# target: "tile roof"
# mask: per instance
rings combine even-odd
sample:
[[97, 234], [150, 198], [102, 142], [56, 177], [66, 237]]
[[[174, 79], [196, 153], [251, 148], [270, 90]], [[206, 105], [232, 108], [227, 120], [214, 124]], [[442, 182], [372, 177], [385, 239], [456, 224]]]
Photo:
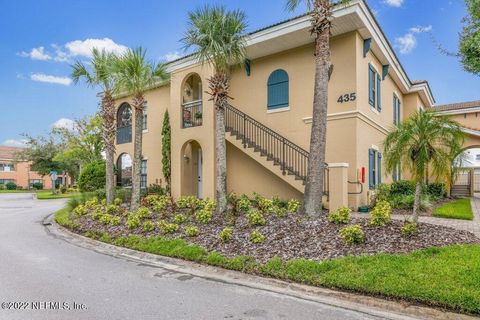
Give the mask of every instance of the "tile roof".
[[0, 159], [14, 159], [16, 153], [24, 149], [21, 148], [15, 147], [0, 146]]
[[442, 111], [459, 110], [463, 109], [476, 108], [480, 107], [480, 99], [476, 101], [465, 102], [450, 104], [440, 105], [430, 108], [430, 110], [435, 111]]

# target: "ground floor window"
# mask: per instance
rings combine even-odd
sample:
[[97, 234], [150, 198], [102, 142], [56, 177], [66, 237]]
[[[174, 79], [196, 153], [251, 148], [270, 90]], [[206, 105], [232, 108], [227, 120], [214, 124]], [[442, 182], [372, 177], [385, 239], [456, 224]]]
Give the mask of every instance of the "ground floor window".
[[29, 187], [32, 188], [35, 186], [39, 186], [41, 184], [43, 189], [43, 184], [44, 184], [42, 179], [30, 179], [29, 182]]
[[143, 189], [147, 188], [147, 160], [142, 160], [141, 163], [141, 170], [140, 183], [140, 187]]
[[129, 154], [124, 153], [119, 156], [119, 157], [117, 161], [117, 186], [126, 187], [131, 187], [132, 183], [132, 160]]
[[6, 185], [6, 184], [11, 182], [14, 183], [15, 183], [15, 180], [13, 179], [0, 179], [0, 185]]
[[369, 189], [373, 189], [378, 185], [382, 183], [382, 175], [381, 171], [382, 159], [382, 154], [376, 150], [374, 149], [369, 149]]

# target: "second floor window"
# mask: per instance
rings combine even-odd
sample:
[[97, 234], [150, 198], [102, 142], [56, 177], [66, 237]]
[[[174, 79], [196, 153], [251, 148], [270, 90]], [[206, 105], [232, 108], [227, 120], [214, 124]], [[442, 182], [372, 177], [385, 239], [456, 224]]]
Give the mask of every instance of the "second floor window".
[[126, 102], [120, 106], [117, 115], [117, 144], [130, 143], [132, 140], [132, 111], [130, 106]]
[[368, 76], [369, 94], [369, 104], [374, 108], [380, 112], [382, 108], [381, 103], [381, 78], [379, 74], [371, 64], [369, 64]]
[[289, 106], [289, 78], [287, 72], [281, 69], [278, 69], [271, 73], [268, 79], [268, 99], [267, 106], [268, 110], [274, 110], [280, 108], [285, 108]]
[[15, 171], [15, 168], [13, 164], [4, 164], [0, 163], [0, 172], [8, 172]]
[[398, 125], [401, 121], [401, 103], [399, 98], [394, 94], [393, 97], [393, 121], [395, 125]]
[[147, 130], [148, 128], [148, 107], [147, 102], [144, 102], [143, 111], [143, 121], [142, 119], [143, 125], [143, 130]]

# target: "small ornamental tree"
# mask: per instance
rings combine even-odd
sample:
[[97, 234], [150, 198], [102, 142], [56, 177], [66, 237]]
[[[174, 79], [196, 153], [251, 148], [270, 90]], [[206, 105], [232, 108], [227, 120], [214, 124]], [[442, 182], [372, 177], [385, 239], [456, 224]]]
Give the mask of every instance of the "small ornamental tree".
[[81, 192], [91, 192], [105, 187], [106, 169], [105, 162], [101, 161], [102, 162], [97, 162], [89, 164], [85, 166], [80, 175], [78, 181], [78, 186]]
[[164, 115], [162, 131], [162, 165], [163, 175], [165, 179], [166, 187], [167, 194], [171, 194], [171, 129], [169, 116], [168, 109]]

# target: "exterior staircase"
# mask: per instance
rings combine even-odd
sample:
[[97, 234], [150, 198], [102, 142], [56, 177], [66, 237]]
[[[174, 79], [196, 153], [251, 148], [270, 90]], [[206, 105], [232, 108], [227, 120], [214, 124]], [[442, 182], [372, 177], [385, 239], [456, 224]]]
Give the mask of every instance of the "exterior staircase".
[[452, 188], [451, 192], [452, 196], [459, 197], [470, 197], [471, 195], [471, 186], [469, 185], [453, 185]]
[[[226, 137], [228, 141], [240, 148], [243, 148], [245, 152], [275, 174], [280, 177], [298, 190], [303, 192], [307, 176], [309, 152], [305, 150], [288, 139], [269, 128], [231, 105], [228, 105], [225, 110], [225, 116], [226, 132], [230, 133], [230, 138]], [[327, 164], [324, 164], [324, 195], [328, 195], [328, 189], [329, 177]]]

